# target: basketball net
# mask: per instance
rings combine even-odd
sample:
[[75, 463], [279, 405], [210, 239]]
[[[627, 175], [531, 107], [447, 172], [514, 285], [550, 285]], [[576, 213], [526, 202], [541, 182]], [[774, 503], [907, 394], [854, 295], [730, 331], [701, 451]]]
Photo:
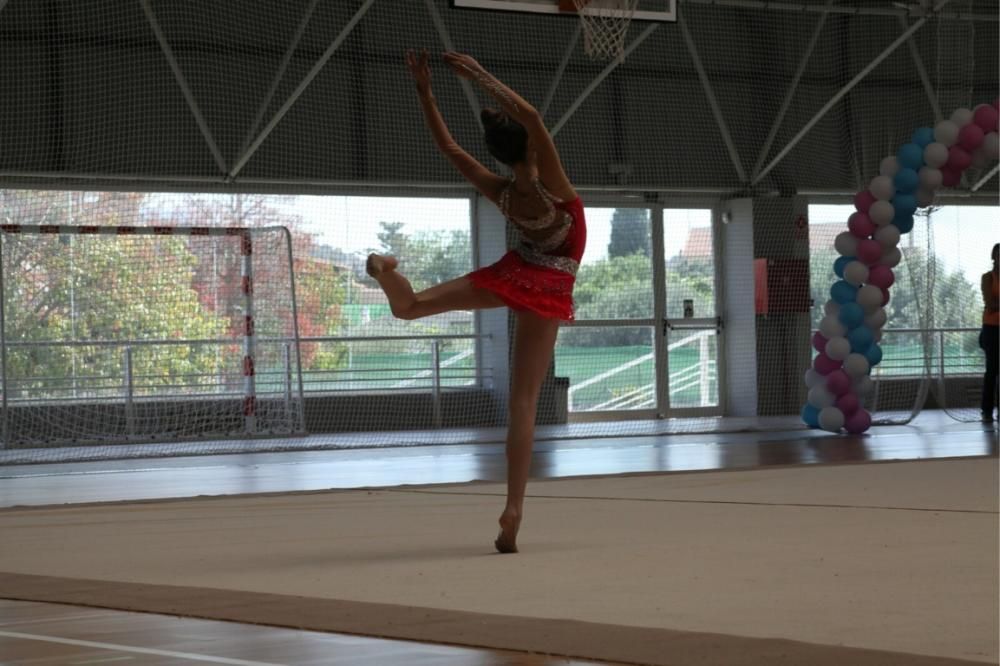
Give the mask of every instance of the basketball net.
[[603, 0], [597, 3], [590, 0], [571, 0], [580, 17], [585, 40], [584, 45], [585, 52], [593, 59], [598, 60], [621, 58], [624, 54], [625, 37], [631, 20], [639, 0]]

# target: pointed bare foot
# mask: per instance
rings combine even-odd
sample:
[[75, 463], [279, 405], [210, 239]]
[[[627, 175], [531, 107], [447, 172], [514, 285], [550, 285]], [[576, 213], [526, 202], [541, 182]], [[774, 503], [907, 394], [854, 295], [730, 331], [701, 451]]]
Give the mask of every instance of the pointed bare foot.
[[366, 264], [366, 271], [369, 276], [376, 278], [384, 271], [394, 270], [398, 263], [394, 257], [386, 255], [379, 255], [373, 253], [368, 256]]
[[521, 517], [518, 512], [508, 509], [500, 517], [499, 522], [501, 529], [500, 533], [494, 543], [498, 552], [503, 553], [517, 553], [516, 537], [520, 527]]

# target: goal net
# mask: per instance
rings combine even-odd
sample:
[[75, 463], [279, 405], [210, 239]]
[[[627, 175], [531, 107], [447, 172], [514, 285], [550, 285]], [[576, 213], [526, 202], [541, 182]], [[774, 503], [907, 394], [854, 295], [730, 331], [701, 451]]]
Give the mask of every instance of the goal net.
[[303, 434], [300, 362], [289, 235], [283, 228], [128, 226], [75, 226], [55, 224], [2, 224], [0, 230], [3, 292], [1, 326], [3, 396], [2, 429], [4, 449], [127, 444], [201, 439], [254, 438]]

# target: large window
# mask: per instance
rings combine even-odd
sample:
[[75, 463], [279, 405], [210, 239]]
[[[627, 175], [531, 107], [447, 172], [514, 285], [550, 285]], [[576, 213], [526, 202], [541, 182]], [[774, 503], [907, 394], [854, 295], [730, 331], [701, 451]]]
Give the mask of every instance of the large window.
[[325, 338], [303, 344], [305, 356], [339, 349], [337, 366], [307, 368], [307, 390], [401, 390], [430, 387], [435, 380], [446, 386], [475, 386], [485, 370], [476, 362], [474, 314], [470, 311], [457, 311], [409, 322], [392, 317], [385, 295], [364, 271], [365, 256], [372, 251], [398, 257], [400, 270], [417, 291], [460, 276], [472, 270], [471, 217], [469, 198], [413, 198], [338, 196], [331, 197], [297, 196], [294, 206], [318, 249], [317, 253], [340, 277], [343, 289], [340, 324], [335, 331], [316, 332]]
[[[560, 330], [556, 351], [556, 373], [569, 379], [569, 408], [571, 413], [598, 412], [632, 413], [641, 415], [674, 413], [678, 409], [718, 409], [715, 268], [711, 210], [707, 208], [587, 207], [588, 242], [575, 287], [577, 324]], [[662, 241], [662, 266], [655, 265], [659, 255], [653, 247]]]
[[[470, 202], [468, 198], [325, 196], [0, 190], [0, 218], [9, 224], [252, 227], [285, 226], [292, 230], [298, 330], [302, 339], [301, 356], [305, 391], [425, 389], [435, 382], [442, 386], [475, 386], [485, 369], [477, 362], [473, 313], [459, 311], [417, 321], [401, 321], [392, 317], [384, 296], [363, 268], [369, 251], [398, 255], [402, 269], [417, 290], [466, 273], [472, 268]], [[47, 283], [17, 291], [25, 299], [8, 298], [9, 321], [29, 328], [19, 331], [20, 340], [51, 340], [51, 348], [25, 350], [22, 372], [30, 386], [57, 386], [46, 397], [72, 399], [107, 385], [115, 396], [128, 379], [122, 354], [127, 346], [141, 359], [141, 347], [169, 341], [172, 358], [163, 360], [162, 366], [190, 370], [172, 370], [155, 382], [164, 396], [197, 383], [199, 391], [226, 390], [225, 381], [215, 376], [211, 360], [229, 349], [207, 342], [244, 325], [239, 258], [219, 255], [239, 248], [202, 250], [180, 238], [154, 241], [169, 252], [174, 266], [168, 297], [128, 301], [132, 270], [157, 270], [148, 256], [112, 249], [101, 255], [100, 271], [80, 260], [73, 236], [65, 235], [60, 243], [24, 245], [34, 255], [17, 258], [29, 273], [47, 276]], [[99, 363], [81, 342], [114, 340], [115, 348], [100, 348], [108, 359]], [[193, 365], [181, 340], [191, 340], [207, 359]], [[255, 256], [258, 279], [267, 278], [264, 254]], [[261, 340], [259, 349], [280, 343]], [[267, 316], [263, 302], [257, 318]]]
[[656, 374], [653, 331], [654, 301], [650, 210], [643, 208], [609, 208], [587, 207], [586, 214], [588, 236], [587, 247], [577, 277], [574, 295], [578, 325], [561, 329], [556, 348], [556, 374], [569, 378], [569, 408], [571, 412], [597, 411], [650, 410], [656, 408]]
[[[902, 238], [900, 246], [904, 261], [894, 270], [896, 278], [886, 310], [888, 318], [882, 343], [884, 356], [878, 372], [890, 376], [923, 374], [928, 364], [935, 375], [975, 374], [981, 372], [982, 354], [978, 346], [978, 336], [983, 306], [980, 291], [980, 276], [990, 269], [990, 249], [997, 240], [996, 220], [1000, 218], [1000, 208], [992, 206], [951, 205], [917, 216], [913, 231]], [[829, 298], [829, 287], [837, 279], [832, 266], [838, 255], [833, 247], [834, 237], [846, 229], [846, 220], [855, 211], [851, 205], [811, 205], [810, 210], [811, 289], [814, 303], [811, 322], [816, 329], [823, 314], [823, 305]]]

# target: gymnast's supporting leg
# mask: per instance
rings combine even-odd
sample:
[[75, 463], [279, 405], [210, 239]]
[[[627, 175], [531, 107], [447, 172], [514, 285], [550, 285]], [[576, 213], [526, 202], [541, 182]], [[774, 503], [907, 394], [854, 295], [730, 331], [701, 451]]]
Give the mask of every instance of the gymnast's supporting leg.
[[497, 550], [503, 553], [517, 552], [516, 538], [523, 513], [523, 505], [531, 461], [537, 405], [541, 386], [552, 359], [559, 324], [557, 320], [544, 318], [531, 312], [517, 312], [516, 319], [512, 373], [509, 406], [509, 421], [506, 449], [508, 469], [508, 490], [506, 506], [499, 520], [501, 532], [495, 543]]

